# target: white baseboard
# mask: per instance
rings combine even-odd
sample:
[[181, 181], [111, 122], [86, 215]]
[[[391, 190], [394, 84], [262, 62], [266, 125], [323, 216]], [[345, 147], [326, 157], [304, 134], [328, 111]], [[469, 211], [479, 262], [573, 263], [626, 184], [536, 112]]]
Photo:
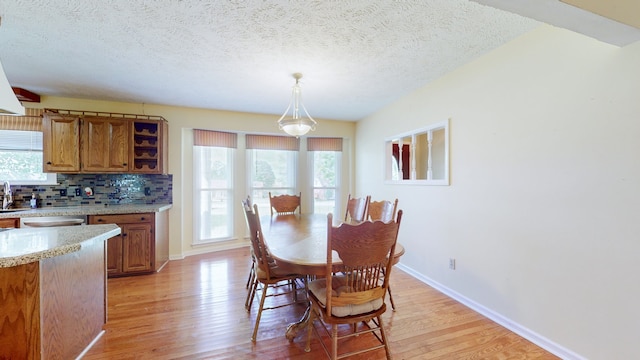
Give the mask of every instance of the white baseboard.
[[183, 252], [180, 254], [174, 254], [169, 256], [169, 260], [182, 260], [187, 257], [191, 256], [198, 255], [220, 251], [241, 248], [245, 247], [249, 247], [249, 242], [243, 242], [233, 241], [231, 242], [223, 242], [207, 246], [201, 246], [193, 247], [191, 250]]
[[449, 297], [454, 299], [475, 311], [510, 330], [555, 355], [566, 360], [586, 360], [586, 358], [577, 354], [570, 350], [558, 344], [553, 342], [537, 333], [472, 300], [433, 280], [400, 263], [395, 266], [407, 273], [418, 280], [430, 286]]

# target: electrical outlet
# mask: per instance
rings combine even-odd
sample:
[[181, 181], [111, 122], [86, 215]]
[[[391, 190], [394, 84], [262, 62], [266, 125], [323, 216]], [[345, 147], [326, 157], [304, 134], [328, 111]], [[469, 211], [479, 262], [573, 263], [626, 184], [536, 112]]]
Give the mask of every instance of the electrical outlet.
[[80, 196], [82, 195], [82, 191], [80, 187], [76, 187], [75, 190], [75, 194], [76, 196]]
[[450, 258], [449, 261], [449, 269], [454, 270], [455, 270], [456, 267], [455, 260], [454, 258]]
[[144, 190], [144, 192], [145, 196], [149, 196], [151, 195], [151, 191], [149, 187], [145, 187]]
[[63, 197], [67, 196], [67, 189], [60, 189], [59, 192], [60, 196]]

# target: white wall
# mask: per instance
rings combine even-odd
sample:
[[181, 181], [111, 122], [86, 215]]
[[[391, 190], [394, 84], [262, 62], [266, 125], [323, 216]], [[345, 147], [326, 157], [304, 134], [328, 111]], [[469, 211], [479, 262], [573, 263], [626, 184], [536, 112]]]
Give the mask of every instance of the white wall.
[[[640, 330], [640, 284], [640, 158], [640, 43], [620, 49], [559, 28], [543, 26], [421, 89], [358, 123], [356, 141], [356, 191], [374, 198], [399, 198], [399, 208], [405, 211], [399, 239], [407, 249], [400, 264], [424, 280], [440, 286], [524, 333], [565, 358], [625, 359], [638, 358], [637, 341]], [[383, 184], [383, 138], [434, 123], [450, 118], [450, 187], [387, 185]], [[448, 270], [448, 258], [456, 258], [457, 270]]]

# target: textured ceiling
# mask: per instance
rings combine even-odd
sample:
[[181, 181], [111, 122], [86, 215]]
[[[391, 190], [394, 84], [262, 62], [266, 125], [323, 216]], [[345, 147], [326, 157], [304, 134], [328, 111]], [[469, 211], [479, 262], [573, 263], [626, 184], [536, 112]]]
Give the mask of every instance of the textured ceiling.
[[466, 0], [380, 0], [302, 1], [250, 0], [244, 1], [148, 0], [1, 0], [0, 59], [11, 84], [44, 95], [160, 104], [261, 113], [280, 115], [287, 106], [295, 71], [305, 74], [301, 82], [305, 105], [313, 117], [343, 120], [358, 120], [425, 84], [536, 27], [539, 23], [524, 17]]

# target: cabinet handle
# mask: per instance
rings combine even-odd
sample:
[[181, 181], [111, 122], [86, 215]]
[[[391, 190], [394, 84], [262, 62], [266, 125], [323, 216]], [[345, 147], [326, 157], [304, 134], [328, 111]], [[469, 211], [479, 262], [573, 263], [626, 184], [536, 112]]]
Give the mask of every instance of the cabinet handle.
[[145, 221], [145, 217], [141, 217], [141, 221]]
[[123, 233], [122, 236], [125, 237], [127, 236], [127, 233]]
[[100, 218], [96, 220], [98, 221], [96, 222], [103, 222], [104, 220]]
[[127, 166], [128, 164], [127, 163], [123, 163], [123, 166]]
[[50, 165], [53, 163], [49, 161], [45, 164]]

